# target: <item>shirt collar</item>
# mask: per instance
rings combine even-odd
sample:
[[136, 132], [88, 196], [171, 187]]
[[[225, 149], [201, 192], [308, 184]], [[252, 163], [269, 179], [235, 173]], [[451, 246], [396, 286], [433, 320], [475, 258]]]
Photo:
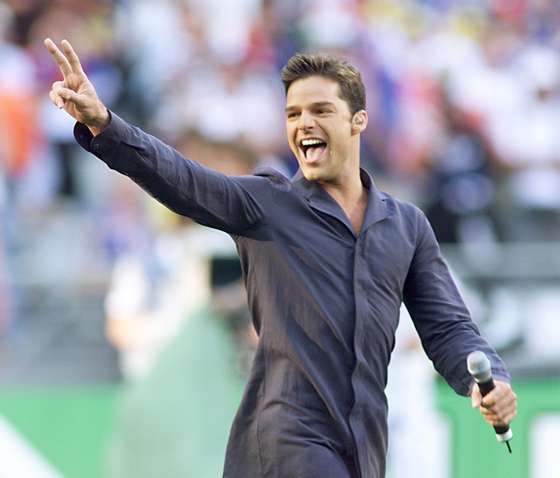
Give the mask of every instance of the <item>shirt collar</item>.
[[[295, 189], [304, 197], [306, 198], [310, 206], [336, 218], [346, 225], [354, 235], [355, 233], [347, 216], [337, 202], [322, 188], [320, 184], [314, 181], [309, 181], [305, 178], [300, 169], [291, 180]], [[385, 219], [389, 214], [385, 199], [375, 185], [371, 175], [364, 169], [360, 167], [360, 177], [363, 185], [368, 191], [368, 202], [363, 223], [360, 233], [364, 231], [372, 225]]]

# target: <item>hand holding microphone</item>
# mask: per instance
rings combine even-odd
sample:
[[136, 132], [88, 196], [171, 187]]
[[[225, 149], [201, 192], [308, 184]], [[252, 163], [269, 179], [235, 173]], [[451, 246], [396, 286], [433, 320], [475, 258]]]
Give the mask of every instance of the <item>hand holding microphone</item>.
[[505, 442], [511, 454], [511, 449], [509, 443], [513, 435], [512, 431], [508, 425], [516, 414], [516, 396], [508, 383], [499, 381], [494, 382], [492, 378], [491, 367], [489, 360], [483, 352], [478, 351], [470, 354], [467, 359], [467, 365], [469, 372], [473, 377], [476, 383], [471, 394], [473, 407], [480, 407], [481, 413], [487, 422], [493, 426], [496, 433], [497, 440], [501, 442]]

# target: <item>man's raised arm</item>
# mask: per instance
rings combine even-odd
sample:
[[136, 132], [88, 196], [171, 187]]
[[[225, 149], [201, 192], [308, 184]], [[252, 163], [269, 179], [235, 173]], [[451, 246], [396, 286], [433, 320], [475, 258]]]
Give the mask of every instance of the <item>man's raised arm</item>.
[[259, 224], [264, 217], [263, 208], [270, 195], [270, 182], [262, 177], [251, 176], [229, 177], [186, 159], [178, 152], [158, 139], [129, 124], [107, 109], [98, 97], [94, 87], [85, 74], [77, 55], [68, 41], [63, 39], [60, 50], [52, 40], [46, 39], [45, 44], [61, 71], [64, 80], [53, 83], [49, 96], [53, 103], [76, 119], [75, 136], [80, 145], [103, 161], [111, 168], [129, 177], [155, 198], [176, 213], [189, 217], [201, 224], [216, 228], [235, 235], [240, 235]]

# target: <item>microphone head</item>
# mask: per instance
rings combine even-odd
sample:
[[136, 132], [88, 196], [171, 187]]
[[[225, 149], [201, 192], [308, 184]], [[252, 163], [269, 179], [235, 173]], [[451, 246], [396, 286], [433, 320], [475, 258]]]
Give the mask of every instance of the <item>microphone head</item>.
[[476, 351], [469, 354], [467, 358], [467, 366], [469, 373], [474, 377], [475, 381], [479, 383], [488, 381], [491, 377], [491, 365], [489, 360], [485, 354], [481, 351]]

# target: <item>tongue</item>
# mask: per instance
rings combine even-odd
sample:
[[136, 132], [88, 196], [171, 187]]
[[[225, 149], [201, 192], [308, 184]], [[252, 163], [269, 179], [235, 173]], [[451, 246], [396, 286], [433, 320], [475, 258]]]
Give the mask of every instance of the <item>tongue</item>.
[[318, 161], [322, 153], [325, 148], [325, 146], [317, 146], [315, 147], [311, 147], [307, 149], [306, 153], [306, 157], [309, 162], [313, 162]]

